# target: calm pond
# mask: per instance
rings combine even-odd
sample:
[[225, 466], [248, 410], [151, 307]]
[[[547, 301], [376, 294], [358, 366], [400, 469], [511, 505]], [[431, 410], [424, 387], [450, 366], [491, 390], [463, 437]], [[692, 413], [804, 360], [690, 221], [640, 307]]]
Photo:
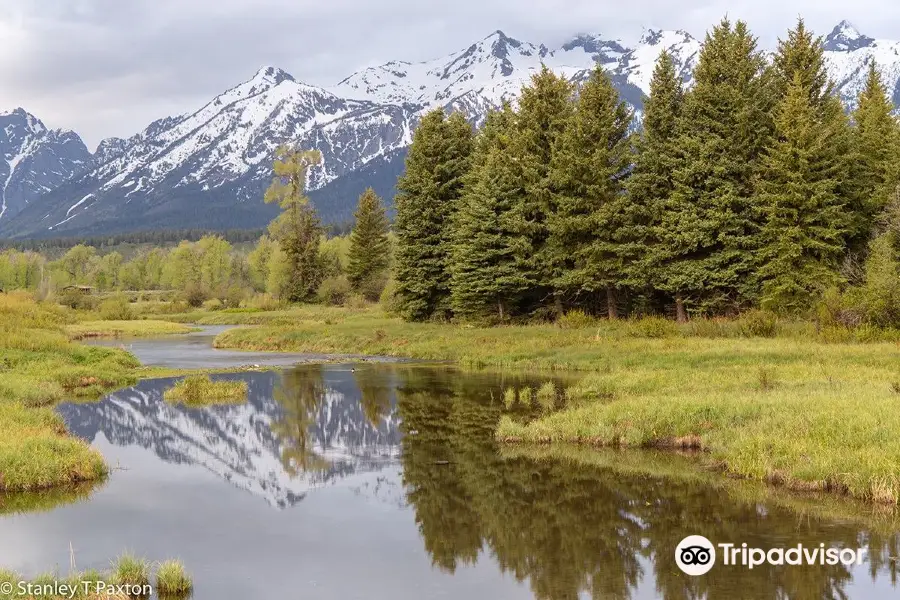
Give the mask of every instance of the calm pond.
[[[61, 405], [59, 409], [74, 433], [95, 444], [114, 468], [107, 482], [97, 487], [47, 495], [0, 497], [0, 565], [31, 575], [55, 570], [68, 574], [71, 542], [79, 569], [103, 568], [125, 549], [152, 560], [179, 557], [194, 576], [197, 600], [252, 600], [268, 598], [421, 600], [434, 598], [497, 599], [653, 598], [796, 599], [853, 598], [878, 600], [900, 597], [900, 542], [892, 516], [826, 499], [804, 499], [701, 471], [688, 458], [661, 453], [562, 451], [549, 458], [549, 449], [497, 448], [491, 430], [504, 410], [504, 389], [538, 388], [545, 380], [525, 375], [466, 373], [449, 367], [406, 364], [330, 364], [219, 376], [248, 381], [247, 403], [192, 409], [163, 402], [162, 394], [176, 379], [152, 380], [108, 395], [100, 402]], [[692, 578], [678, 570], [673, 557], [679, 541], [695, 533], [715, 542], [766, 548], [790, 546], [868, 548], [861, 566], [716, 566], [706, 575]], [[175, 340], [134, 342], [131, 349], [146, 363], [195, 366], [295, 361], [313, 357], [259, 356], [212, 351], [208, 332]]]

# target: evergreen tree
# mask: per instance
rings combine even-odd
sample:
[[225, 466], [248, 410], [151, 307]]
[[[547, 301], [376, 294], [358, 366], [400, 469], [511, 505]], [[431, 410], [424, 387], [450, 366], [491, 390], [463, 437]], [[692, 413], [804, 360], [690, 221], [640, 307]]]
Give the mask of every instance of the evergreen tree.
[[623, 278], [623, 249], [621, 245], [626, 203], [623, 185], [631, 160], [628, 131], [633, 115], [618, 95], [603, 67], [598, 65], [579, 92], [574, 111], [556, 142], [551, 160], [550, 180], [554, 191], [554, 210], [548, 217], [549, 240], [547, 248], [557, 269], [552, 284], [554, 289], [570, 293], [593, 293], [605, 289], [609, 318], [617, 318], [615, 289]]
[[858, 179], [855, 175], [855, 166], [858, 161], [855, 148], [851, 138], [851, 132], [843, 106], [828, 75], [824, 52], [824, 44], [821, 37], [816, 37], [805, 25], [804, 19], [798, 19], [796, 27], [788, 32], [787, 39], [780, 41], [773, 62], [776, 94], [780, 102], [785, 100], [789, 88], [794, 82], [794, 77], [799, 77], [801, 86], [808, 91], [810, 103], [816, 118], [824, 129], [830, 130], [832, 160], [837, 170], [842, 173], [836, 193], [844, 199], [847, 211], [852, 221], [846, 229], [848, 240], [865, 227], [863, 223], [863, 209]]
[[[661, 241], [666, 237], [662, 230], [666, 206], [674, 190], [672, 174], [679, 166], [679, 156], [676, 144], [677, 127], [684, 97], [682, 83], [670, 54], [664, 50], [657, 60], [650, 86], [650, 96], [645, 99], [641, 133], [637, 138], [635, 163], [626, 184], [628, 195], [622, 250], [625, 258], [625, 284], [633, 288], [649, 290], [663, 280], [662, 267], [670, 257], [670, 247]], [[686, 320], [683, 304], [679, 304], [680, 320]]]
[[678, 126], [679, 168], [674, 172], [675, 188], [663, 211], [662, 240], [669, 254], [661, 265], [659, 287], [675, 296], [677, 307], [690, 299], [701, 309], [737, 307], [755, 300], [757, 286], [752, 279], [759, 228], [759, 213], [754, 206], [754, 180], [760, 168], [760, 159], [771, 135], [771, 85], [765, 69], [765, 61], [745, 23], [739, 21], [733, 26], [726, 18], [707, 35], [694, 74], [694, 86], [686, 96]]
[[844, 134], [844, 123], [840, 121], [822, 121], [820, 110], [814, 103], [807, 79], [798, 71], [779, 106], [775, 122], [776, 136], [765, 160], [760, 183], [759, 206], [765, 217], [761, 235], [759, 276], [762, 282], [762, 306], [780, 311], [797, 313], [809, 308], [813, 299], [830, 286], [837, 283], [837, 270], [849, 221], [842, 198], [839, 194], [840, 183], [846, 176], [846, 164], [834, 155], [834, 140]]
[[891, 114], [894, 108], [888, 97], [875, 63], [871, 61], [865, 86], [860, 94], [857, 107], [852, 114], [853, 128], [853, 140], [856, 151], [856, 179], [859, 183], [859, 193], [862, 200], [861, 212], [854, 241], [857, 245], [866, 243], [870, 235], [874, 218], [881, 212], [900, 180], [900, 163], [900, 131], [896, 120]]
[[799, 77], [802, 88], [808, 91], [810, 104], [818, 110], [823, 109], [834, 97], [834, 86], [828, 76], [824, 55], [823, 40], [819, 37], [815, 37], [812, 31], [808, 30], [803, 19], [799, 17], [796, 27], [788, 32], [787, 39], [778, 41], [778, 48], [773, 58], [774, 74], [774, 85], [777, 96], [781, 99], [787, 96], [788, 89], [794, 85], [794, 78]]
[[372, 188], [368, 188], [359, 198], [357, 209], [355, 213], [355, 225], [351, 233], [348, 257], [347, 276], [355, 291], [370, 291], [369, 299], [375, 300], [380, 292], [374, 293], [377, 287], [371, 284], [376, 280], [383, 277], [390, 263], [390, 242], [388, 238], [389, 224], [382, 202]]
[[397, 250], [395, 260], [396, 299], [399, 313], [407, 320], [423, 320], [434, 317], [447, 319], [450, 315], [450, 284], [449, 263], [452, 246], [451, 218], [462, 189], [463, 179], [468, 170], [473, 136], [471, 128], [459, 113], [446, 118], [442, 109], [435, 109], [424, 116], [416, 130], [406, 160], [406, 170], [397, 183], [395, 231], [397, 235]]
[[477, 136], [470, 174], [466, 178], [463, 194], [454, 221], [455, 238], [452, 259], [452, 305], [454, 314], [467, 317], [478, 317], [496, 314], [501, 320], [507, 317], [527, 282], [524, 276], [519, 270], [511, 245], [511, 212], [521, 196], [517, 164], [509, 159], [507, 151], [515, 123], [515, 114], [506, 103], [501, 110], [489, 112], [484, 126]]
[[571, 114], [573, 87], [565, 78], [555, 75], [545, 65], [540, 72], [533, 76], [530, 85], [523, 88], [520, 96], [516, 130], [507, 153], [508, 160], [515, 162], [521, 174], [519, 198], [514, 202], [513, 228], [514, 234], [512, 242], [521, 272], [528, 280], [529, 302], [535, 306], [552, 295], [557, 312], [562, 312], [562, 295], [554, 291], [553, 282], [561, 273], [562, 266], [555, 258], [552, 249], [548, 247], [550, 216], [556, 211], [555, 198], [550, 180], [550, 165], [553, 149]]
[[282, 147], [276, 153], [273, 182], [267, 190], [264, 199], [266, 203], [277, 203], [283, 211], [269, 226], [269, 235], [278, 242], [285, 259], [285, 283], [281, 290], [286, 299], [293, 302], [306, 301], [313, 297], [322, 279], [323, 271], [319, 258], [319, 244], [323, 229], [315, 212], [305, 194], [308, 168], [321, 162], [321, 154], [317, 151], [303, 151]]

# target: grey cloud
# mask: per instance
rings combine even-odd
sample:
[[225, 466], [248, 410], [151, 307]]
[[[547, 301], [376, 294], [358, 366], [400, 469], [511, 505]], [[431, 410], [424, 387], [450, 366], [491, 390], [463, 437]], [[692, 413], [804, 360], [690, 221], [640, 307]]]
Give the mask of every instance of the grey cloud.
[[244, 80], [265, 63], [283, 67], [304, 82], [328, 86], [361, 68], [394, 59], [425, 60], [459, 49], [499, 28], [521, 39], [554, 44], [583, 31], [629, 40], [639, 37], [642, 27], [684, 29], [699, 37], [724, 14], [747, 20], [764, 45], [771, 46], [801, 13], [814, 29], [824, 34], [840, 20], [848, 17], [867, 35], [889, 38], [900, 22], [900, 6], [891, 0], [859, 0], [851, 6], [829, 0], [684, 0], [638, 0], [613, 4], [588, 0], [458, 0], [450, 4], [413, 0], [299, 0], [44, 0], [5, 0], [0, 12], [0, 109], [22, 106], [55, 127], [74, 128], [93, 146], [104, 136], [133, 134], [158, 117], [194, 110], [220, 92]]

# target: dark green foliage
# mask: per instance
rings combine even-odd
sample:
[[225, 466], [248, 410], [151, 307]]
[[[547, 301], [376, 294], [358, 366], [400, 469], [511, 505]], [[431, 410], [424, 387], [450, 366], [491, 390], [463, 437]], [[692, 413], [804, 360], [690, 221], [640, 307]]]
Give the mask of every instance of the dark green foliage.
[[550, 179], [550, 166], [554, 148], [568, 121], [572, 111], [573, 87], [566, 79], [553, 73], [545, 66], [532, 79], [530, 85], [524, 87], [520, 95], [516, 129], [507, 153], [507, 159], [515, 163], [520, 173], [519, 186], [520, 192], [513, 211], [513, 246], [519, 262], [519, 269], [529, 283], [529, 302], [536, 306], [550, 298], [555, 298], [557, 313], [563, 311], [561, 294], [554, 293], [553, 282], [561, 273], [563, 267], [547, 244], [550, 237], [549, 219], [556, 210], [555, 197]]
[[528, 283], [520, 271], [511, 246], [511, 212], [521, 197], [518, 166], [515, 162], [508, 160], [508, 149], [515, 124], [515, 114], [507, 104], [500, 110], [489, 113], [484, 127], [478, 135], [470, 172], [466, 179], [464, 189], [454, 221], [455, 235], [452, 258], [452, 305], [454, 314], [466, 317], [480, 317], [495, 314], [502, 319], [509, 315], [512, 306]]
[[626, 228], [623, 232], [622, 251], [626, 260], [624, 282], [633, 288], [649, 289], [660, 279], [659, 268], [668, 255], [668, 249], [660, 242], [665, 206], [674, 189], [672, 174], [679, 165], [678, 149], [676, 145], [676, 127], [684, 98], [682, 85], [671, 56], [667, 51], [663, 51], [657, 61], [650, 85], [650, 96], [645, 99], [642, 129], [635, 141], [637, 154], [635, 163], [626, 185], [628, 196]]
[[633, 115], [622, 101], [602, 67], [597, 66], [579, 93], [575, 108], [555, 146], [551, 161], [550, 181], [554, 192], [554, 210], [548, 218], [549, 239], [546, 250], [555, 269], [552, 286], [567, 295], [593, 294], [601, 290], [607, 291], [609, 315], [613, 319], [616, 315], [614, 290], [624, 278], [622, 237], [627, 211], [628, 197], [622, 192], [631, 159], [628, 132]]
[[852, 116], [853, 124], [853, 141], [856, 151], [856, 177], [860, 187], [862, 217], [856, 237], [856, 241], [868, 239], [874, 218], [881, 212], [898, 183], [898, 160], [900, 156], [900, 133], [897, 122], [891, 113], [894, 107], [888, 98], [879, 73], [874, 63], [870, 63], [866, 84], [859, 97], [857, 107]]
[[354, 290], [360, 291], [364, 288], [370, 292], [368, 300], [377, 300], [381, 290], [372, 285], [372, 281], [385, 279], [384, 274], [390, 263], [390, 242], [388, 238], [389, 224], [382, 201], [370, 187], [360, 197], [355, 215], [356, 221], [350, 237], [350, 245], [348, 257], [347, 276]]
[[323, 277], [323, 269], [319, 254], [319, 244], [323, 230], [314, 209], [310, 206], [305, 193], [307, 169], [321, 161], [321, 155], [316, 151], [304, 152], [282, 147], [277, 153], [274, 168], [275, 178], [265, 194], [265, 203], [277, 203], [284, 212], [269, 225], [269, 233], [279, 244], [287, 259], [286, 287], [283, 292], [286, 299], [293, 302], [305, 301], [313, 298]]
[[726, 18], [708, 34], [694, 73], [694, 86], [686, 96], [678, 124], [679, 165], [674, 174], [675, 189], [663, 208], [660, 241], [666, 251], [660, 256], [658, 287], [681, 300], [690, 301], [699, 309], [726, 310], [730, 307], [745, 306], [755, 299], [756, 291], [753, 275], [759, 228], [759, 211], [754, 208], [754, 181], [760, 169], [760, 159], [771, 136], [771, 117], [772, 87], [764, 59], [743, 21], [732, 25]]
[[839, 193], [840, 183], [847, 175], [844, 161], [835, 156], [835, 138], [841, 138], [846, 126], [841, 120], [823, 121], [802, 74], [797, 71], [778, 108], [776, 119], [776, 136], [765, 160], [759, 187], [759, 207], [764, 216], [759, 254], [761, 263], [757, 274], [762, 282], [762, 307], [778, 311], [797, 313], [807, 310], [824, 290], [838, 282], [837, 268], [843, 251], [843, 243], [850, 221]]
[[407, 160], [405, 172], [398, 182], [398, 194], [395, 200], [397, 214], [395, 225], [397, 248], [395, 262], [396, 297], [400, 314], [408, 320], [445, 319], [450, 317], [450, 283], [449, 260], [452, 247], [452, 235], [451, 218], [462, 190], [464, 176], [468, 172], [473, 136], [471, 127], [458, 112], [447, 119], [442, 110], [437, 109], [424, 116], [414, 134]]

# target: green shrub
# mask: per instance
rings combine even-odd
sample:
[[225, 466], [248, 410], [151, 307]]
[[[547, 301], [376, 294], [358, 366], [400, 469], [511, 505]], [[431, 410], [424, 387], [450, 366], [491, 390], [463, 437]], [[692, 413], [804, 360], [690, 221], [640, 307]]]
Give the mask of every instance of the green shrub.
[[381, 306], [385, 313], [392, 315], [397, 315], [399, 312], [400, 303], [396, 292], [397, 290], [396, 283], [393, 279], [389, 279], [381, 293], [379, 300]]
[[59, 304], [78, 310], [96, 310], [98, 303], [98, 299], [89, 292], [73, 288], [61, 290], [57, 296]]
[[356, 291], [364, 297], [367, 301], [374, 302], [378, 302], [388, 283], [388, 272], [382, 272], [367, 279], [361, 283]]
[[856, 291], [855, 298], [866, 322], [882, 327], [900, 326], [900, 260], [891, 234], [884, 234], [875, 239], [870, 246], [870, 253], [865, 265], [865, 283]]
[[740, 315], [738, 321], [738, 325], [740, 332], [743, 337], [759, 337], [770, 338], [775, 336], [778, 331], [778, 322], [777, 317], [773, 312], [762, 310], [750, 310]]
[[636, 337], [651, 338], [667, 338], [677, 336], [679, 332], [676, 322], [661, 317], [651, 316], [633, 320], [628, 323], [628, 330], [630, 334]]
[[330, 305], [342, 305], [346, 302], [352, 291], [351, 286], [345, 275], [338, 275], [329, 277], [322, 281], [318, 289], [317, 294], [319, 301]]
[[201, 286], [197, 284], [188, 284], [182, 293], [182, 299], [191, 307], [197, 308], [201, 307], [208, 298], [208, 292]]
[[100, 316], [102, 320], [117, 320], [122, 321], [133, 320], [135, 317], [131, 304], [124, 295], [117, 295], [101, 302], [99, 308]]
[[222, 301], [217, 298], [214, 298], [203, 302], [202, 307], [206, 310], [211, 311], [215, 311], [222, 310], [225, 306]]
[[556, 323], [561, 329], [583, 329], [597, 326], [597, 319], [590, 315], [579, 309], [566, 312], [563, 316], [559, 317]]
[[282, 309], [286, 307], [286, 303], [278, 299], [271, 294], [265, 293], [258, 293], [243, 302], [245, 307], [261, 311], [273, 311]]
[[228, 288], [222, 300], [223, 303], [226, 308], [236, 308], [240, 307], [246, 295], [245, 291], [241, 286], [233, 285]]

